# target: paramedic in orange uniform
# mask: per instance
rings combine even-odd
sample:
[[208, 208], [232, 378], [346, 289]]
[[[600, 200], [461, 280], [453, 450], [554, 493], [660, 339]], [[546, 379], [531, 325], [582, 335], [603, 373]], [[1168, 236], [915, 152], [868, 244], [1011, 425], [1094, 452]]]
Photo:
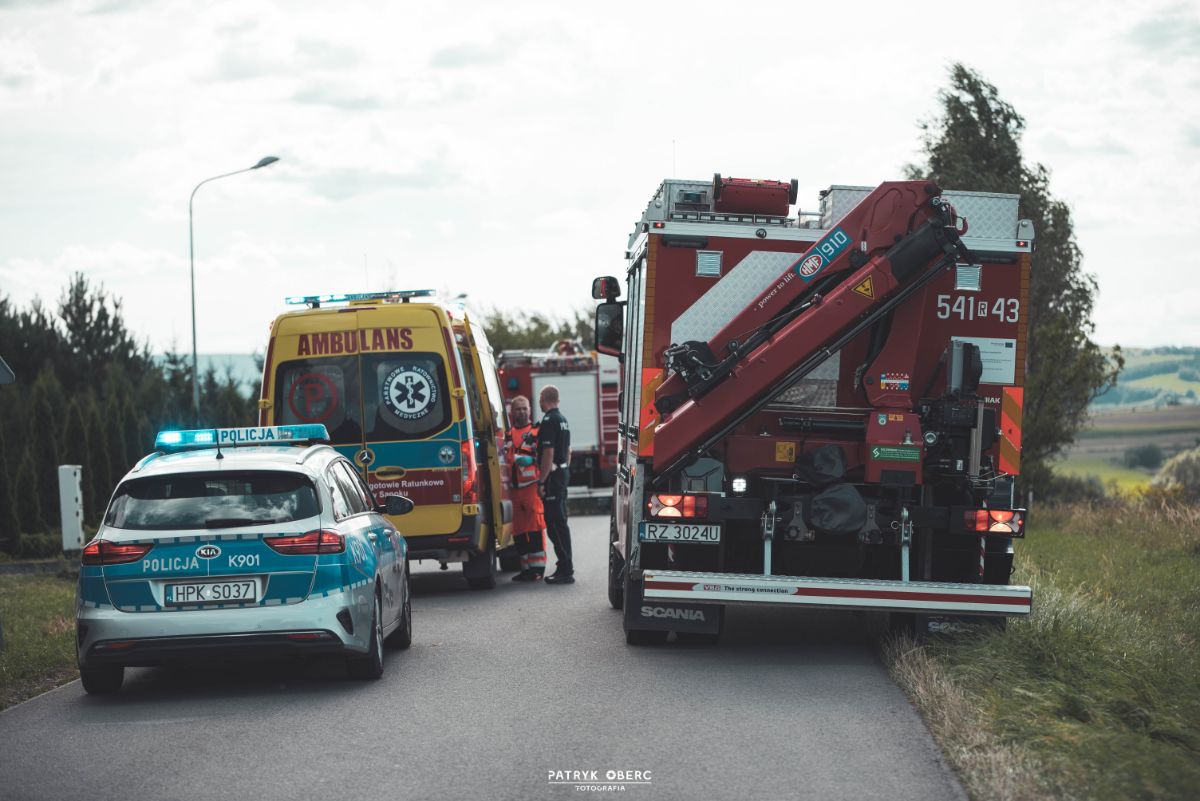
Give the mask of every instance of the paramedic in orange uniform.
[[539, 470], [536, 457], [537, 430], [531, 423], [531, 407], [529, 399], [518, 395], [511, 401], [510, 410], [509, 446], [507, 453], [513, 485], [512, 493], [514, 542], [520, 557], [521, 570], [512, 579], [518, 582], [537, 582], [543, 578], [546, 562], [544, 546], [544, 528], [543, 504], [538, 491]]

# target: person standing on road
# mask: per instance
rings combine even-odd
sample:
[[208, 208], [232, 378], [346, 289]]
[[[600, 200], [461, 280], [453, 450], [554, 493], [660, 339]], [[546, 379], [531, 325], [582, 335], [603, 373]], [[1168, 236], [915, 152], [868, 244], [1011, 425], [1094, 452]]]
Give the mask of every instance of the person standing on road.
[[544, 515], [550, 540], [554, 547], [557, 560], [556, 572], [545, 579], [547, 584], [574, 584], [571, 542], [566, 510], [570, 441], [568, 422], [559, 409], [559, 391], [554, 385], [547, 385], [540, 391], [539, 404], [544, 416], [539, 424], [538, 442], [540, 477], [539, 487], [544, 503]]
[[537, 461], [537, 428], [531, 424], [531, 409], [529, 399], [518, 395], [510, 403], [509, 445], [506, 456], [509, 462], [512, 481], [512, 490], [514, 543], [520, 558], [521, 570], [511, 580], [518, 582], [537, 582], [543, 578], [546, 561], [544, 546], [545, 521], [538, 483], [540, 473]]

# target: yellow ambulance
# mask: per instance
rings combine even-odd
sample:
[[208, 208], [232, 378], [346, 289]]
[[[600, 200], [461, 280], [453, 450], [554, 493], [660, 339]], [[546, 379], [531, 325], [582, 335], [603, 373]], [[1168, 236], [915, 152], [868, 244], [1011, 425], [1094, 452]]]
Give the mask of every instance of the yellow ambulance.
[[390, 494], [404, 494], [416, 504], [411, 514], [391, 520], [407, 539], [410, 559], [462, 563], [464, 576], [473, 589], [494, 587], [497, 554], [512, 545], [508, 466], [503, 456], [507, 419], [492, 352], [482, 327], [461, 304], [439, 302], [431, 290], [401, 291], [290, 297], [287, 304], [307, 307], [279, 315], [273, 323], [266, 353], [259, 408], [261, 425], [320, 423], [328, 429], [334, 447], [356, 463], [377, 498]]

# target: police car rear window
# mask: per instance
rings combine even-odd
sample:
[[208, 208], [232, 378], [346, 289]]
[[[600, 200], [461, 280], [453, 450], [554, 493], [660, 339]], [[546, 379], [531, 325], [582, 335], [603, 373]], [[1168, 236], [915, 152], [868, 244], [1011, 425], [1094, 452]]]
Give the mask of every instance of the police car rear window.
[[119, 487], [106, 516], [105, 525], [123, 529], [142, 530], [207, 529], [290, 522], [314, 517], [320, 512], [315, 488], [306, 476], [289, 472], [247, 471], [243, 472], [195, 473], [144, 477], [127, 481]]

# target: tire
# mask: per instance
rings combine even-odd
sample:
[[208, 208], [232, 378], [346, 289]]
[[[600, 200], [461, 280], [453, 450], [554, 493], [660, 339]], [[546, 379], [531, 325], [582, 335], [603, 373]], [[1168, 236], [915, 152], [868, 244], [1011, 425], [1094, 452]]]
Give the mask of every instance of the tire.
[[355, 656], [347, 657], [347, 671], [351, 678], [366, 680], [377, 680], [383, 675], [383, 650], [382, 605], [380, 596], [377, 590], [376, 594], [371, 626], [372, 632], [368, 653], [361, 657]]
[[123, 683], [124, 667], [106, 667], [80, 668], [80, 675], [83, 687], [89, 695], [108, 695], [118, 693]]
[[608, 573], [608, 599], [613, 609], [621, 610], [624, 606], [624, 590], [622, 576], [624, 561], [617, 551], [616, 545], [617, 535], [617, 526], [614, 512], [610, 517], [610, 539]]
[[401, 620], [399, 626], [386, 638], [385, 643], [388, 647], [398, 649], [406, 649], [411, 646], [412, 638], [411, 605], [411, 589], [408, 570], [406, 566], [404, 581], [404, 601], [400, 616]]
[[496, 582], [496, 568], [495, 545], [493, 540], [485, 552], [473, 555], [464, 563], [463, 570], [464, 577], [471, 589], [479, 590], [488, 589], [494, 589]]

